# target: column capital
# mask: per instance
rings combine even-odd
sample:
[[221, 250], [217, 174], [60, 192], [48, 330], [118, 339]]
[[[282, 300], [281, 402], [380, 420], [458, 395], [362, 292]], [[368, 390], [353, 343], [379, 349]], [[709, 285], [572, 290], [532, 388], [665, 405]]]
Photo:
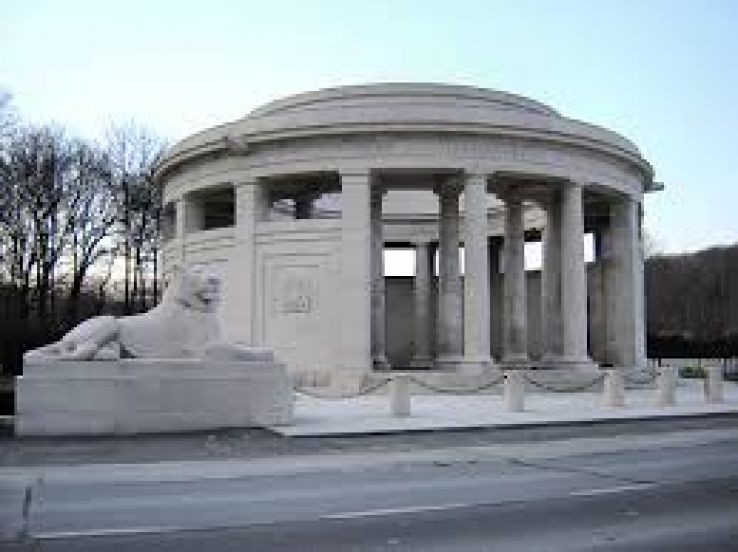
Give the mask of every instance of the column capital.
[[506, 194], [502, 197], [498, 196], [503, 202], [506, 208], [522, 206], [524, 201], [523, 196], [516, 194]]
[[267, 179], [251, 175], [247, 175], [235, 180], [231, 181], [233, 186], [236, 190], [245, 188], [246, 187], [262, 183]]
[[462, 179], [463, 178], [464, 182], [468, 182], [474, 180], [481, 180], [486, 184], [489, 178], [489, 176], [487, 173], [471, 171], [464, 171]]
[[583, 178], [570, 178], [563, 183], [562, 187], [563, 189], [570, 188], [577, 189], [582, 189], [586, 187], [589, 183], [587, 179]]
[[495, 191], [495, 195], [502, 201], [506, 204], [517, 204], [522, 203], [526, 199], [524, 191], [521, 187], [517, 186], [509, 186], [505, 188]]
[[356, 169], [344, 171], [339, 171], [339, 175], [341, 184], [346, 184], [359, 183], [363, 184], [371, 180], [372, 176], [371, 171], [368, 169], [364, 170]]

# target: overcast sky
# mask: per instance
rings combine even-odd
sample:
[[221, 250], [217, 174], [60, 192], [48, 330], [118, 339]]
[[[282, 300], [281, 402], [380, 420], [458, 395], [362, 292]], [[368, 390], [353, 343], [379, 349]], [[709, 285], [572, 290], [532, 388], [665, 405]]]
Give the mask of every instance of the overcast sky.
[[568, 116], [608, 127], [635, 141], [665, 184], [666, 191], [648, 197], [646, 227], [662, 251], [673, 252], [738, 242], [738, 0], [608, 0], [414, 1], [406, 0], [280, 1], [65, 1], [0, 0], [0, 88], [10, 91], [21, 116], [39, 122], [57, 121], [75, 133], [94, 138], [112, 121], [136, 120], [171, 140], [242, 115], [262, 103], [284, 95], [334, 85], [380, 81], [435, 81], [468, 84], [513, 92], [541, 100]]

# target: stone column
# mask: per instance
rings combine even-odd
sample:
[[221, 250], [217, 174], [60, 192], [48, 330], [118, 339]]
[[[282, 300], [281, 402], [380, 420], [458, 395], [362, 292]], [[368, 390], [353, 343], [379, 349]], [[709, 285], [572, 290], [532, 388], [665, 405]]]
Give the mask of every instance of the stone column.
[[176, 252], [175, 267], [178, 271], [184, 268], [185, 256], [186, 221], [186, 205], [184, 197], [179, 197], [174, 201], [175, 209], [175, 238], [177, 246]]
[[607, 352], [607, 312], [606, 271], [605, 253], [607, 240], [603, 237], [603, 223], [601, 220], [593, 229], [595, 261], [593, 266], [588, 269], [588, 278], [592, 278], [592, 281], [588, 281], [589, 299], [589, 321], [590, 335], [589, 339], [590, 355], [595, 362], [605, 363], [609, 362]]
[[505, 205], [504, 278], [503, 284], [504, 290], [503, 338], [504, 342], [503, 362], [507, 364], [520, 364], [528, 362], [527, 343], [527, 314], [524, 237], [523, 203], [521, 198], [513, 194], [509, 194], [504, 197]]
[[622, 197], [614, 200], [610, 205], [610, 219], [609, 228], [603, 234], [603, 259], [606, 265], [605, 273], [607, 302], [607, 360], [617, 366], [629, 368], [641, 368], [646, 366], [644, 312], [643, 255], [640, 231], [640, 203], [631, 197]]
[[298, 196], [294, 198], [295, 204], [295, 219], [297, 220], [310, 219], [312, 215], [312, 203], [313, 199], [312, 195], [303, 194]]
[[464, 190], [465, 219], [465, 234], [464, 238], [465, 258], [464, 297], [464, 363], [485, 367], [490, 365], [490, 298], [488, 242], [487, 197], [487, 184], [485, 175], [472, 174], [466, 176]]
[[415, 246], [415, 275], [413, 283], [414, 309], [414, 354], [410, 365], [415, 368], [432, 368], [433, 360], [431, 354], [431, 284], [432, 269], [431, 264], [430, 244], [428, 241], [416, 241]]
[[314, 205], [315, 200], [320, 197], [320, 193], [310, 186], [306, 189], [300, 190], [293, 198], [295, 206], [295, 219], [298, 220], [309, 219], [313, 217]]
[[234, 248], [225, 269], [224, 288], [224, 296], [230, 300], [222, 306], [222, 319], [224, 329], [229, 338], [251, 344], [265, 345], [262, 341], [263, 328], [258, 327], [258, 311], [257, 268], [256, 232], [258, 223], [265, 220], [268, 207], [265, 185], [255, 178], [247, 181], [235, 184], [235, 215]]
[[502, 328], [504, 315], [502, 306], [504, 303], [502, 289], [502, 281], [503, 276], [500, 270], [501, 262], [502, 243], [503, 241], [502, 236], [494, 236], [489, 241], [489, 248], [488, 252], [489, 262], [490, 286], [490, 304], [491, 346], [492, 354], [495, 359], [502, 359], [503, 355], [503, 332]]
[[438, 300], [437, 341], [437, 357], [436, 364], [441, 368], [457, 367], [463, 351], [462, 334], [462, 308], [461, 285], [459, 262], [459, 199], [460, 187], [452, 182], [436, 188], [439, 199], [440, 210], [439, 223], [439, 277]]
[[560, 197], [557, 190], [545, 206], [546, 214], [546, 225], [543, 235], [543, 247], [542, 296], [542, 328], [543, 354], [542, 361], [553, 365], [561, 359], [563, 351], [562, 332], [561, 267], [561, 204]]
[[384, 192], [382, 187], [376, 185], [371, 188], [370, 201], [371, 253], [371, 309], [372, 313], [371, 330], [372, 363], [374, 369], [383, 370], [390, 368], [386, 356], [386, 325], [385, 302], [385, 283], [383, 253], [384, 247], [382, 212], [382, 203]]
[[578, 183], [568, 183], [561, 188], [561, 316], [563, 324], [562, 331], [562, 360], [566, 363], [584, 364], [591, 365], [587, 350], [587, 279], [584, 252], [584, 222], [582, 198], [582, 186]]
[[341, 262], [340, 289], [336, 290], [340, 313], [341, 368], [350, 372], [365, 372], [371, 369], [371, 322], [372, 318], [371, 297], [370, 176], [369, 171], [361, 173], [341, 173], [342, 210], [341, 227]]
[[184, 209], [184, 219], [185, 233], [192, 233], [203, 229], [204, 225], [204, 216], [202, 203], [197, 200], [197, 194], [185, 194], [183, 199]]

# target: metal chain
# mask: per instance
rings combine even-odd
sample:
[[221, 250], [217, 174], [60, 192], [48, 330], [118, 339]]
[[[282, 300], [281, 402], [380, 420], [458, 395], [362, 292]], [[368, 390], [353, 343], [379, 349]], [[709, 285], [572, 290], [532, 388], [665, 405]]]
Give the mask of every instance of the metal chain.
[[353, 393], [337, 394], [326, 394], [313, 391], [309, 391], [303, 387], [296, 387], [293, 389], [296, 393], [313, 398], [322, 399], [334, 399], [338, 400], [343, 399], [355, 398], [369, 394], [380, 389], [389, 383], [390, 378], [386, 378], [370, 386]]
[[[467, 395], [476, 394], [496, 386], [504, 382], [505, 376], [503, 374], [490, 381], [473, 388], [446, 388], [433, 385], [414, 376], [408, 376], [410, 381], [427, 390], [441, 394]], [[300, 387], [295, 387], [294, 391], [299, 394], [318, 399], [334, 399], [339, 400], [359, 397], [367, 395], [380, 389], [389, 383], [392, 378], [386, 378], [374, 384], [353, 393], [335, 394], [326, 394]], [[538, 381], [530, 377], [528, 373], [524, 373], [525, 381], [536, 387], [550, 392], [563, 393], [580, 392], [592, 388], [606, 378], [604, 374], [599, 375], [587, 383], [567, 388], [557, 387]], [[651, 379], [639, 383], [651, 383], [656, 376], [652, 372]]]
[[636, 377], [623, 372], [623, 378], [624, 382], [629, 383], [635, 385], [644, 385], [652, 383], [656, 380], [657, 375], [657, 371], [652, 369], [648, 369], [641, 371], [646, 373], [645, 379], [640, 379]]
[[441, 394], [469, 395], [478, 393], [498, 385], [504, 381], [504, 374], [501, 376], [479, 386], [474, 388], [444, 388], [432, 385], [411, 375], [410, 380], [419, 386], [428, 390]]
[[559, 393], [580, 392], [593, 387], [605, 378], [604, 374], [599, 375], [593, 380], [584, 384], [569, 388], [559, 388], [534, 380], [525, 372], [523, 378], [529, 383], [538, 388], [548, 391]]

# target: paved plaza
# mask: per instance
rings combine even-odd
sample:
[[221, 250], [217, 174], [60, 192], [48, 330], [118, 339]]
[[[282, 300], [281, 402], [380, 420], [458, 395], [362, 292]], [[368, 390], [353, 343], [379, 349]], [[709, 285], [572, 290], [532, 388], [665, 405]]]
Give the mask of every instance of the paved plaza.
[[704, 398], [702, 380], [681, 380], [677, 387], [677, 406], [659, 407], [656, 402], [656, 391], [652, 389], [628, 390], [626, 396], [626, 407], [610, 408], [601, 405], [602, 395], [594, 392], [568, 393], [528, 393], [525, 398], [525, 412], [510, 412], [505, 409], [502, 395], [448, 395], [420, 394], [412, 396], [410, 417], [397, 417], [391, 414], [389, 397], [385, 394], [376, 394], [347, 399], [322, 399], [300, 395], [296, 401], [294, 424], [287, 426], [273, 426], [272, 430], [284, 436], [324, 436], [474, 428], [517, 427], [579, 423], [700, 416], [709, 414], [738, 413], [738, 385], [731, 382], [724, 382], [724, 403], [707, 404]]

